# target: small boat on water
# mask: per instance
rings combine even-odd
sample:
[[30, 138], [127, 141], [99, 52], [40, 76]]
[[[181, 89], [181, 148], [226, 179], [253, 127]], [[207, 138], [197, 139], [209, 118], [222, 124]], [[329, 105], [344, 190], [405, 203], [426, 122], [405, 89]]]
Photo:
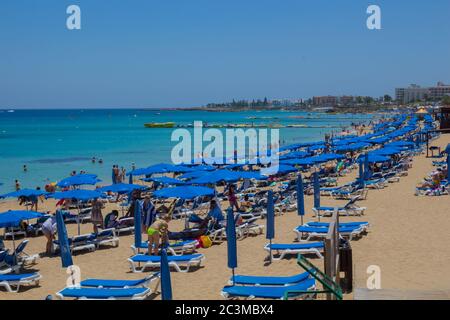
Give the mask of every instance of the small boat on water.
[[174, 128], [175, 126], [175, 122], [164, 122], [162, 123], [145, 123], [144, 126], [148, 128]]

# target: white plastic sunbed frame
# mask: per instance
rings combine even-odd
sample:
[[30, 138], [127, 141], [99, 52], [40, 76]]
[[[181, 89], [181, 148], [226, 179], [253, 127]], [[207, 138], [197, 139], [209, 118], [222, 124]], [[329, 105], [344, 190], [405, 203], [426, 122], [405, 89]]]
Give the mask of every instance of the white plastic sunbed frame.
[[[177, 272], [187, 273], [191, 266], [200, 267], [202, 262], [205, 260], [205, 256], [201, 255], [198, 259], [192, 259], [188, 261], [168, 261], [169, 267], [173, 267]], [[160, 262], [134, 262], [131, 258], [127, 259], [127, 260], [133, 273], [140, 273], [144, 272], [148, 268], [160, 268], [161, 265]], [[142, 267], [136, 267], [136, 263], [142, 265]], [[180, 268], [184, 265], [184, 269]]]

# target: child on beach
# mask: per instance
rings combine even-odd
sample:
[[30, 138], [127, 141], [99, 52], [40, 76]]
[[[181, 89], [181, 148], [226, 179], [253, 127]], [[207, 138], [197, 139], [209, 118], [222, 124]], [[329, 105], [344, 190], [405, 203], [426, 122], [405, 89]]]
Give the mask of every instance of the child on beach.
[[158, 219], [147, 229], [148, 239], [148, 255], [152, 255], [152, 251], [154, 255], [158, 255], [160, 244], [168, 243], [169, 239], [168, 238], [168, 224], [172, 218], [168, 215], [165, 215]]

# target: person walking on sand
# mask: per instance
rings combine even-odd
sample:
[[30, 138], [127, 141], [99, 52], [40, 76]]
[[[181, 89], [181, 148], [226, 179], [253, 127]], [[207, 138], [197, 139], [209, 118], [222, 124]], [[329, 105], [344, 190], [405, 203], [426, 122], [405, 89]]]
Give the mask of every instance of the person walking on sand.
[[55, 240], [55, 236], [57, 232], [57, 226], [55, 213], [43, 223], [41, 228], [43, 233], [47, 240], [46, 247], [46, 254], [51, 256], [52, 252], [53, 244], [53, 240]]
[[158, 219], [147, 229], [148, 239], [148, 255], [154, 255], [158, 255], [160, 245], [167, 243], [169, 242], [168, 235], [168, 225], [171, 219], [170, 215], [165, 215], [160, 218], [162, 219]]
[[103, 217], [102, 212], [103, 204], [98, 198], [94, 200], [92, 207], [91, 220], [93, 224], [93, 229], [94, 233], [98, 233], [98, 227], [103, 228]]
[[229, 203], [231, 208], [235, 208], [237, 212], [238, 211], [240, 210], [239, 207], [237, 200], [237, 197], [235, 193], [235, 189], [233, 184], [230, 184], [228, 188], [227, 194]]

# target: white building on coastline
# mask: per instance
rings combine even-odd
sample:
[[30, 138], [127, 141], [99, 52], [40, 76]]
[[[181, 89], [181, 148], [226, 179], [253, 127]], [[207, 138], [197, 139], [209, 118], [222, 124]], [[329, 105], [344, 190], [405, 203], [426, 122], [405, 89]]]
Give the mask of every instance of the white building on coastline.
[[450, 85], [447, 85], [439, 81], [436, 86], [430, 87], [422, 87], [418, 85], [413, 84], [406, 88], [396, 88], [395, 91], [396, 100], [404, 104], [421, 100], [437, 100], [441, 99], [446, 95], [450, 95]]

